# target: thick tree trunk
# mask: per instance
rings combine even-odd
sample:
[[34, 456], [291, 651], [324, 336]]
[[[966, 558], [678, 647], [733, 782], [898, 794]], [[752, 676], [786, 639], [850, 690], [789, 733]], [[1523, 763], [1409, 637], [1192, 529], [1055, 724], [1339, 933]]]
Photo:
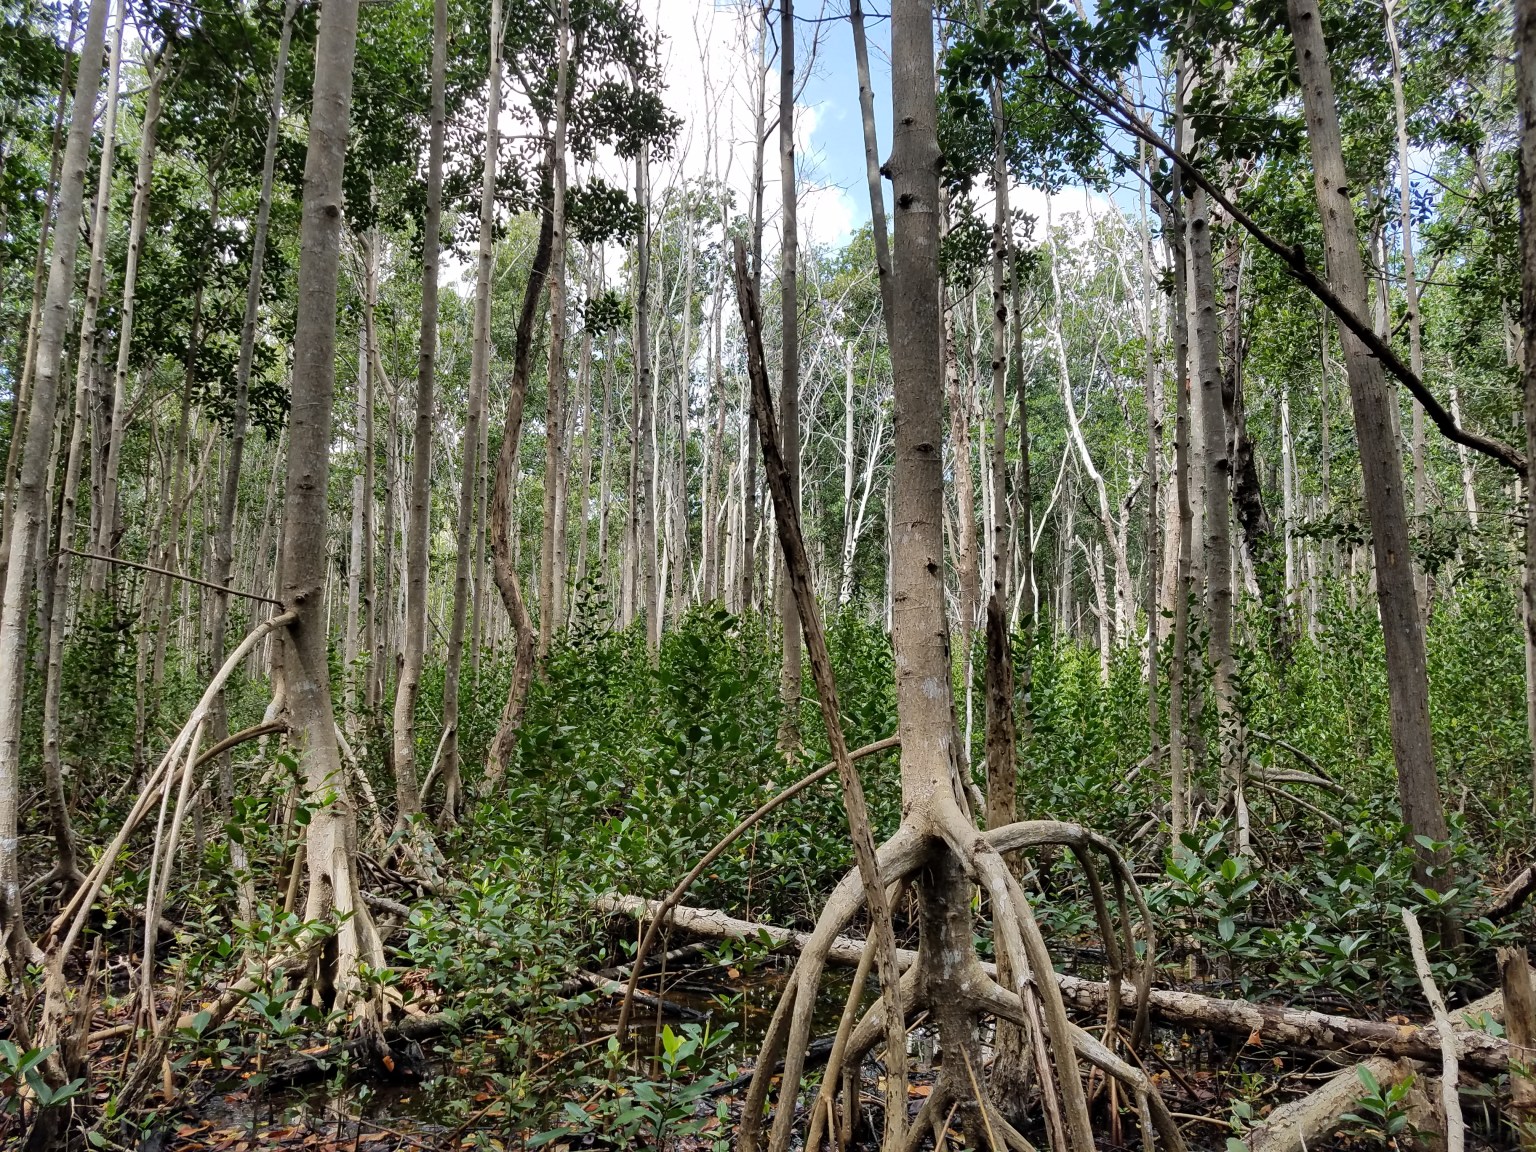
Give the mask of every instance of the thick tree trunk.
[[1188, 264], [1192, 289], [1194, 366], [1200, 393], [1201, 436], [1205, 469], [1205, 536], [1206, 612], [1212, 692], [1217, 709], [1223, 807], [1236, 822], [1236, 848], [1245, 855], [1249, 850], [1249, 825], [1244, 789], [1246, 750], [1238, 699], [1233, 642], [1234, 605], [1230, 516], [1231, 459], [1223, 405], [1219, 330], [1209, 197], [1197, 186], [1190, 195], [1187, 223]]
[[[1383, 368], [1354, 333], [1341, 325], [1339, 334], [1348, 374], [1375, 560], [1376, 585], [1385, 644], [1393, 747], [1403, 819], [1411, 836], [1444, 842], [1448, 834], [1435, 769], [1428, 706], [1428, 690], [1423, 626], [1416, 595], [1399, 451]], [[1289, 17], [1299, 65], [1319, 211], [1322, 220], [1329, 279], [1334, 291], [1358, 316], [1366, 313], [1366, 282], [1349, 182], [1345, 168], [1333, 85], [1317, 0], [1288, 0]], [[1450, 882], [1445, 852], [1419, 848], [1419, 879], [1443, 890]], [[1428, 869], [1440, 865], [1432, 881]]]
[[393, 760], [398, 820], [403, 823], [421, 812], [416, 757], [416, 707], [424, 660], [428, 614], [431, 455], [438, 328], [438, 290], [445, 124], [445, 84], [447, 21], [446, 0], [434, 0], [432, 83], [427, 200], [423, 231], [422, 300], [409, 508], [406, 532], [406, 611], [401, 642], [402, 654], [393, 715]]
[[440, 817], [445, 824], [457, 820], [462, 803], [459, 742], [460, 683], [469, 600], [472, 553], [471, 537], [480, 467], [479, 454], [489, 376], [491, 291], [494, 267], [495, 205], [501, 83], [502, 0], [492, 0], [489, 27], [486, 134], [480, 203], [479, 236], [475, 286], [471, 362], [466, 419], [462, 438], [463, 460], [456, 530], [456, 550], [452, 613], [444, 678], [442, 747], [440, 752], [444, 794]]
[[285, 633], [283, 664], [294, 737], [308, 794], [333, 798], [313, 813], [306, 834], [307, 895], [303, 918], [335, 929], [318, 949], [311, 974], [317, 991], [332, 1011], [353, 1013], [356, 1024], [378, 1044], [383, 1007], [359, 979], [359, 965], [381, 966], [386, 962], [356, 875], [356, 819], [338, 746], [330, 691], [324, 599], [327, 546], [327, 499], [335, 362], [337, 284], [342, 213], [342, 178], [349, 132], [352, 71], [357, 29], [357, 0], [327, 0], [315, 52], [315, 80], [305, 172], [288, 459], [281, 544], [282, 602], [298, 616]]
[[27, 649], [27, 629], [35, 560], [34, 542], [47, 514], [46, 474], [51, 446], [78, 245], [95, 105], [99, 90], [109, 0], [92, 0], [80, 57], [80, 68], [60, 177], [59, 203], [47, 286], [39, 318], [32, 386], [10, 524], [3, 602], [0, 606], [0, 939], [17, 975], [34, 953], [21, 918], [17, 841], [22, 712]]

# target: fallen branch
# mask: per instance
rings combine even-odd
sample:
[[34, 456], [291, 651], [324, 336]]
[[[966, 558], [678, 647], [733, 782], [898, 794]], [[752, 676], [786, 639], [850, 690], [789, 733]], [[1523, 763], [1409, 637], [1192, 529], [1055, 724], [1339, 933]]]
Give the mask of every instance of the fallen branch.
[[1459, 1101], [1459, 1059], [1457, 1037], [1443, 999], [1434, 980], [1419, 923], [1413, 911], [1406, 906], [1401, 909], [1402, 920], [1409, 937], [1411, 953], [1421, 986], [1435, 1019], [1441, 1051], [1442, 1073], [1441, 1077], [1442, 1099], [1446, 1120], [1446, 1152], [1463, 1152], [1465, 1145], [1465, 1128]]
[[[1261, 1042], [1314, 1051], [1355, 1051], [1397, 1059], [1438, 1060], [1441, 1052], [1439, 1032], [1432, 1026], [1392, 1024], [1270, 1004], [1215, 998], [1189, 992], [1155, 989], [1146, 994], [1149, 1013], [1165, 1022], [1227, 1034], [1258, 1038]], [[673, 929], [707, 939], [764, 940], [775, 948], [799, 952], [810, 938], [809, 934], [777, 926], [741, 920], [719, 911], [678, 905], [665, 918]], [[1508, 1069], [1510, 1048], [1505, 1040], [1471, 1028], [1456, 1028], [1463, 1064], [1482, 1073], [1495, 1073]], [[1110, 984], [1059, 973], [1055, 974], [1064, 1002], [1080, 1011], [1097, 1014], [1108, 1004]], [[594, 908], [604, 914], [650, 920], [657, 915], [661, 902], [614, 894], [598, 897]], [[828, 950], [828, 961], [847, 966], [857, 965], [866, 945], [863, 940], [839, 935]], [[1501, 1010], [1502, 998], [1494, 1005], [1481, 1001], [1462, 1012], [1463, 1019]], [[1122, 981], [1120, 995], [1127, 1008], [1138, 1004], [1136, 985]], [[913, 950], [898, 949], [898, 964], [904, 971], [912, 966], [918, 954]], [[983, 971], [995, 976], [991, 964], [983, 964]]]
[[1496, 923], [1518, 912], [1536, 891], [1536, 864], [1528, 866], [1503, 888], [1484, 913], [1486, 918]]

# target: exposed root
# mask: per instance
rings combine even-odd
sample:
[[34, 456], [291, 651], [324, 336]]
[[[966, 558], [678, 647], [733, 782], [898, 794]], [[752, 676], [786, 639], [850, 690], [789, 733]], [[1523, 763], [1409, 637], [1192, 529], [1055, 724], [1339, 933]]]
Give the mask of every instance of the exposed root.
[[[1088, 1104], [1078, 1063], [1080, 1058], [1126, 1086], [1126, 1096], [1171, 1152], [1183, 1152], [1182, 1138], [1150, 1078], [1069, 1021], [1045, 943], [1028, 901], [1001, 853], [1044, 844], [1069, 847], [1084, 869], [1111, 970], [1107, 1038], [1118, 1036], [1120, 976], [1136, 953], [1138, 937], [1129, 908], [1136, 906], [1145, 953], [1136, 967], [1138, 1020], [1144, 1020], [1154, 943], [1151, 916], [1128, 865], [1109, 841], [1077, 825], [1050, 821], [1019, 822], [986, 834], [977, 831], [946, 795], [938, 794], [924, 826], [909, 818], [878, 854], [882, 876], [889, 884], [910, 877], [916, 886], [923, 932], [916, 961], [902, 976], [898, 995], [905, 1026], [924, 1008], [933, 1010], [947, 1066], [901, 1146], [917, 1149], [929, 1138], [931, 1125], [950, 1106], [970, 1110], [990, 1145], [1021, 1152], [1031, 1146], [976, 1083], [967, 1085], [963, 1071], [976, 1051], [976, 1021], [984, 1013], [1024, 1026], [1039, 1070], [1047, 1129], [1058, 1152], [1091, 1152], [1093, 1144]], [[834, 890], [785, 989], [766, 1036], [743, 1113], [739, 1146], [753, 1152], [760, 1146], [771, 1077], [782, 1058], [783, 1070], [768, 1147], [773, 1152], [788, 1149], [797, 1118], [796, 1099], [809, 1045], [812, 1006], [830, 950], [863, 901], [858, 873], [849, 873]], [[817, 1149], [838, 1124], [838, 1092], [848, 1093], [863, 1060], [889, 1031], [884, 997], [853, 1023], [873, 952], [864, 950], [820, 1089], [809, 1111], [806, 1147]], [[991, 908], [995, 944], [1018, 987], [1002, 989], [983, 968], [971, 943], [970, 886], [980, 884]], [[1109, 861], [1114, 903], [1093, 862], [1096, 855]], [[890, 1074], [906, 1062], [903, 1052], [887, 1053]], [[843, 1102], [843, 1131], [850, 1125], [856, 1098]]]

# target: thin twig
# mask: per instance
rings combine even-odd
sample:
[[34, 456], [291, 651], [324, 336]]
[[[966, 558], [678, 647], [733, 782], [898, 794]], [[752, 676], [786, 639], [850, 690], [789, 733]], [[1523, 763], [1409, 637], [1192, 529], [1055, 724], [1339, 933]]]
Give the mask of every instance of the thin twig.
[[238, 589], [224, 587], [206, 580], [170, 570], [130, 560], [67, 548], [59, 548], [55, 555], [68, 555], [136, 569], [207, 588], [220, 593], [237, 596], [281, 607], [283, 601]]

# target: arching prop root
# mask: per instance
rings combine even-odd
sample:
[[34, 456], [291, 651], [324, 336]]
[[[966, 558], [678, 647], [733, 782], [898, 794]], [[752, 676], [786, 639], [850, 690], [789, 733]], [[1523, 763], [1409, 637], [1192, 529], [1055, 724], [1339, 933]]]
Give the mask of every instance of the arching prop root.
[[[964, 1114], [973, 1136], [996, 1148], [1028, 1149], [1028, 1141], [1003, 1119], [981, 1088], [978, 1025], [983, 1015], [1006, 1019], [1024, 1026], [1042, 1079], [1046, 1127], [1058, 1152], [1079, 1152], [1093, 1147], [1088, 1107], [1078, 1066], [1081, 1058], [1120, 1084], [1167, 1149], [1182, 1152], [1183, 1143], [1166, 1107], [1148, 1077], [1116, 1055], [1120, 973], [1139, 956], [1130, 905], [1139, 913], [1141, 950], [1136, 970], [1138, 1033], [1144, 1026], [1155, 943], [1150, 915], [1131, 871], [1111, 843], [1077, 824], [1028, 820], [983, 834], [942, 794], [920, 824], [911, 817], [877, 853], [881, 876], [888, 886], [914, 885], [923, 929], [920, 948], [901, 980], [899, 1000], [905, 1024], [925, 1010], [933, 1017], [945, 1057], [939, 1079], [903, 1144], [918, 1149], [951, 1107]], [[1044, 941], [1027, 898], [1003, 860], [1002, 852], [1047, 845], [1069, 848], [1083, 865], [1112, 972], [1104, 1042], [1070, 1023]], [[762, 1146], [763, 1122], [776, 1067], [784, 1065], [767, 1145], [771, 1152], [788, 1150], [797, 1119], [796, 1101], [809, 1047], [813, 1007], [823, 970], [862, 903], [859, 876], [851, 872], [834, 889], [789, 978], [768, 1028], [743, 1110], [739, 1147], [754, 1152]], [[808, 1113], [806, 1148], [820, 1148], [827, 1133], [848, 1133], [857, 1099], [857, 1069], [887, 1033], [884, 998], [853, 1023], [870, 965], [865, 949], [819, 1089]], [[982, 965], [971, 940], [971, 895], [978, 885], [987, 897], [997, 951], [1017, 977], [1016, 988], [1003, 988]], [[1107, 859], [1118, 917], [1112, 916], [1105, 886], [1095, 867], [1097, 855]], [[886, 1063], [906, 1060], [906, 1052], [885, 1051]]]

